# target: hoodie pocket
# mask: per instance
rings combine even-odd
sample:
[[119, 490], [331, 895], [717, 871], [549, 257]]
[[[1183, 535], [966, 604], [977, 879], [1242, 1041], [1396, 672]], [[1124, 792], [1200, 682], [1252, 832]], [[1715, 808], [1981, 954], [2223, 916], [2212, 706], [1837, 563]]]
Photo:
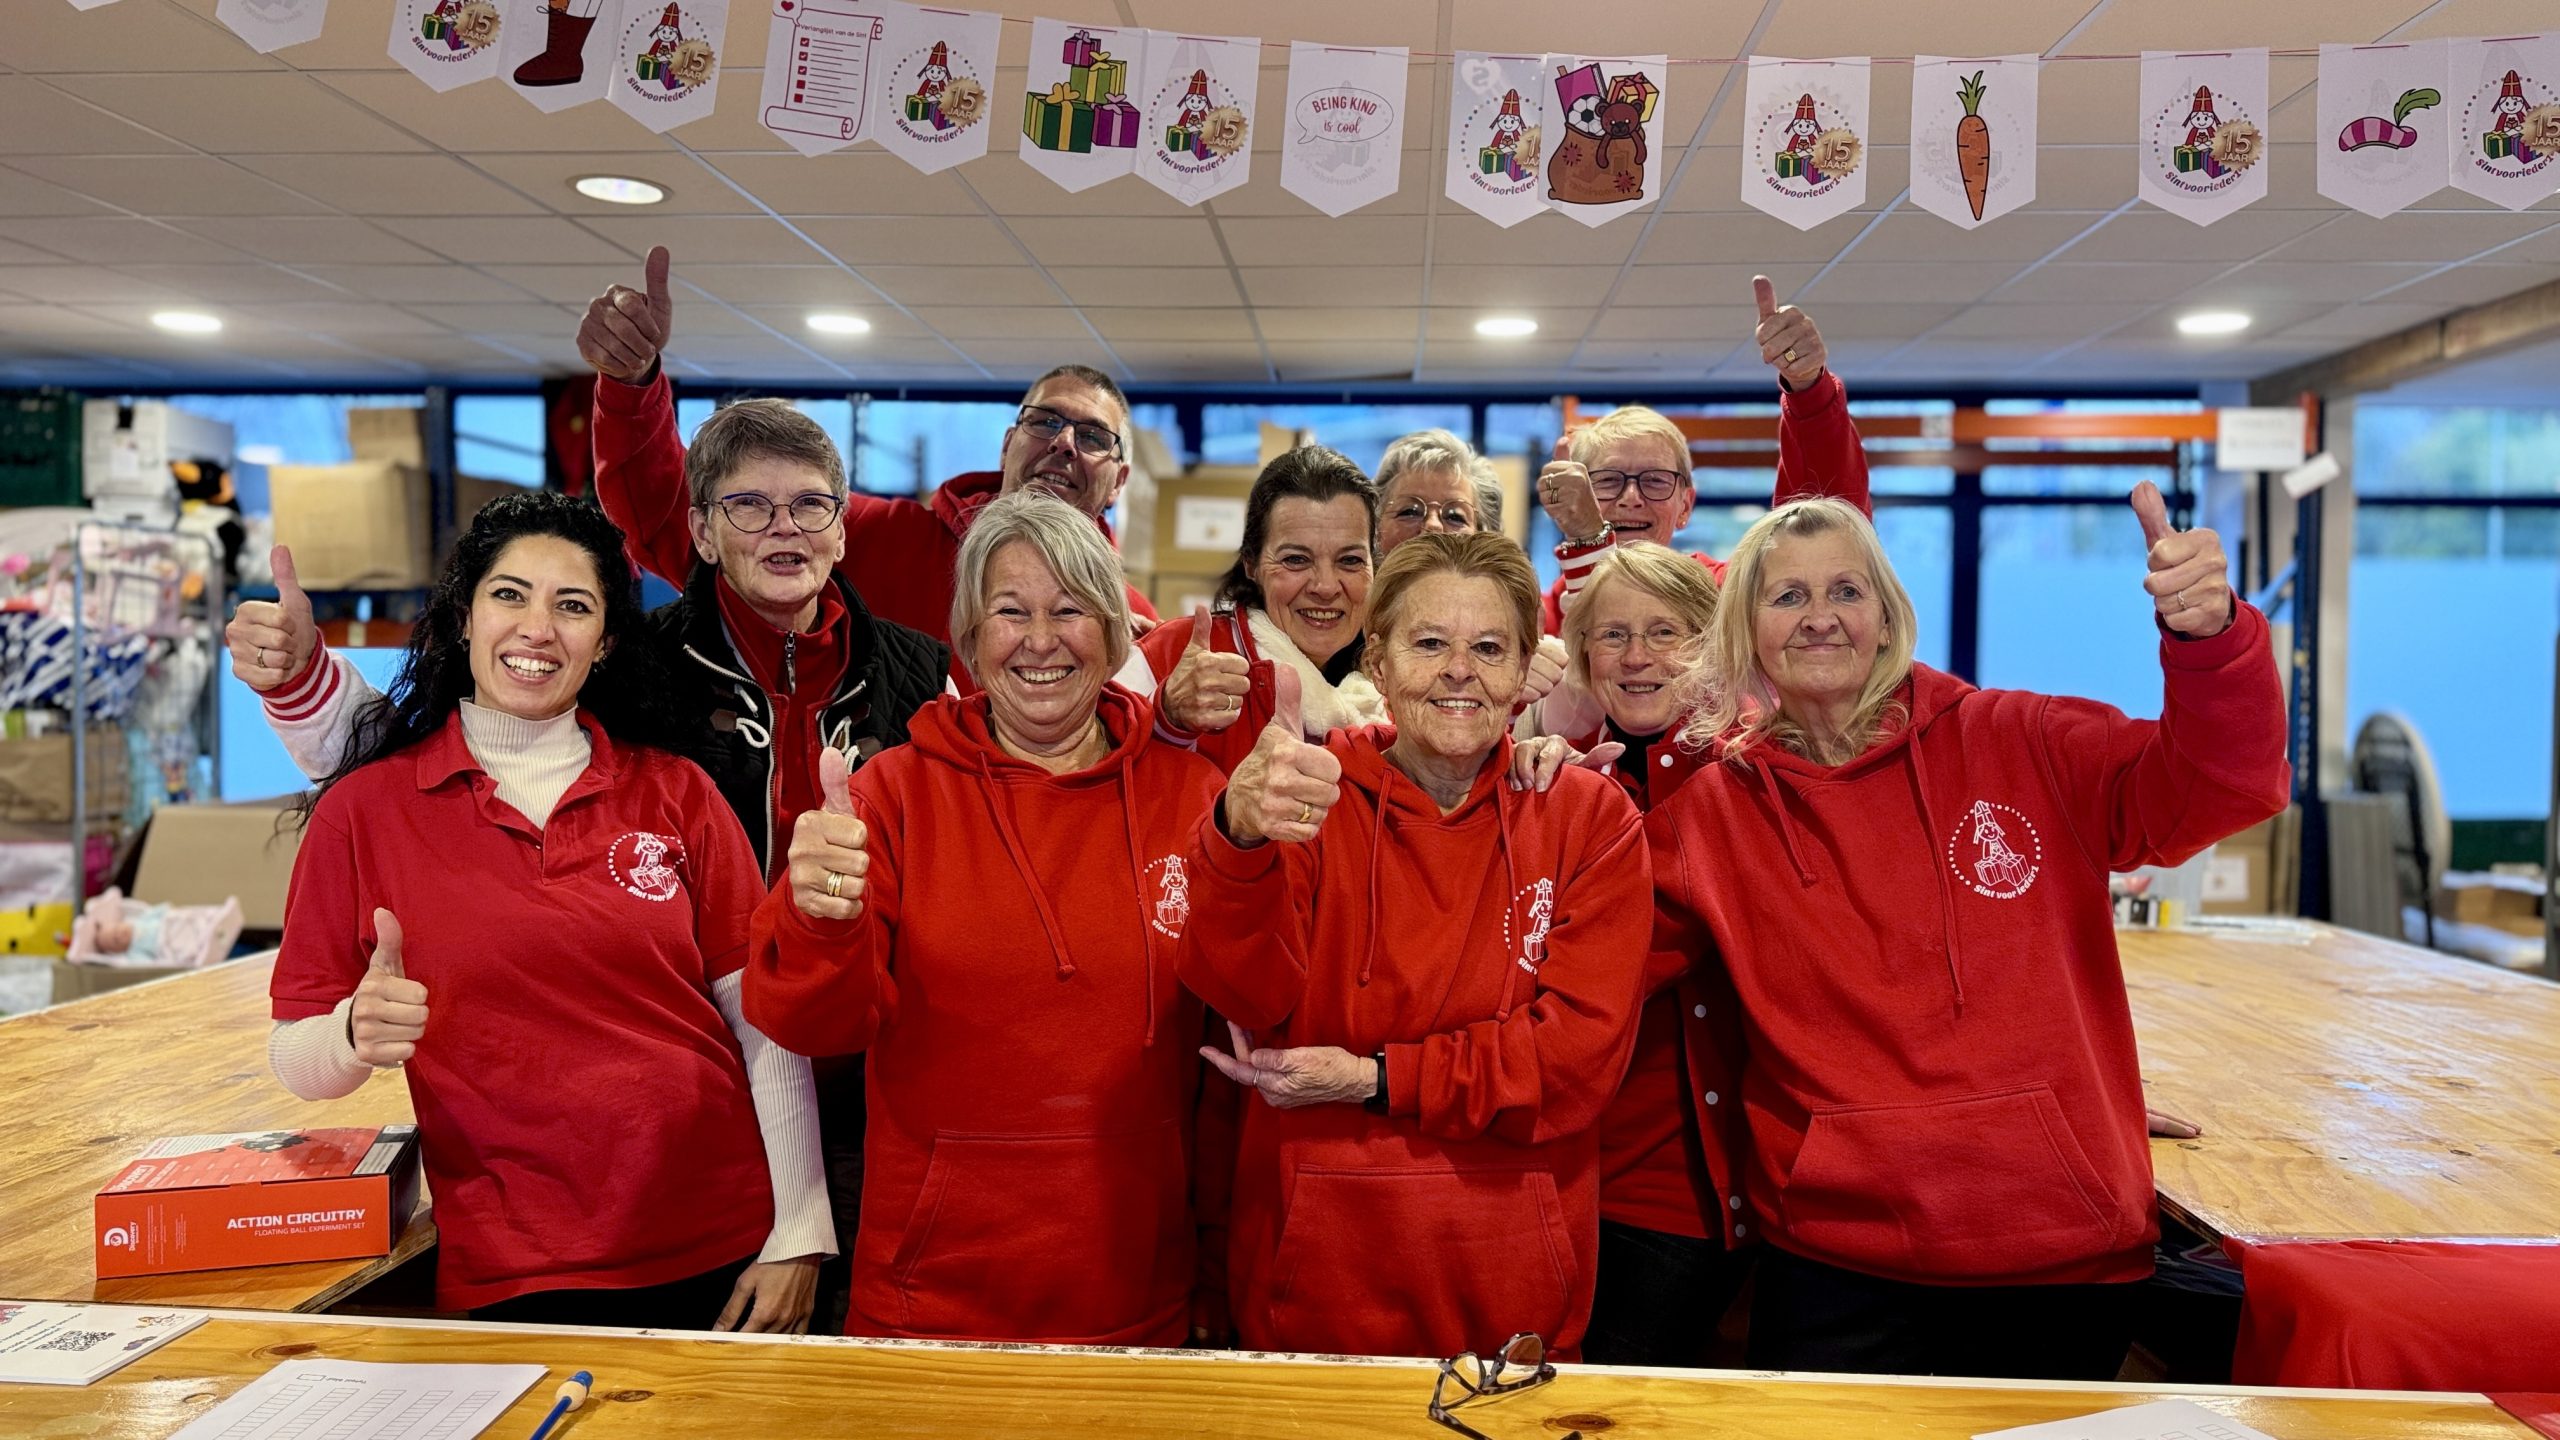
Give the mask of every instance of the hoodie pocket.
[[1059, 1341], [1125, 1340], [1166, 1313], [1178, 1316], [1190, 1282], [1193, 1256], [1180, 1128], [1171, 1122], [1142, 1131], [1113, 1134], [1029, 1135], [937, 1134], [924, 1181], [892, 1262], [896, 1300], [903, 1331], [936, 1337]]
[[1516, 1332], [1533, 1331], [1559, 1345], [1569, 1318], [1578, 1332], [1583, 1315], [1573, 1302], [1574, 1248], [1553, 1177], [1541, 1168], [1336, 1168], [1305, 1166], [1297, 1169], [1271, 1273], [1269, 1344], [1285, 1349], [1358, 1354], [1449, 1354], [1468, 1347], [1487, 1353]]
[[2037, 1084], [1936, 1102], [1816, 1110], [1779, 1200], [1786, 1234], [1819, 1257], [1896, 1274], [1963, 1279], [2028, 1274], [2107, 1254], [2118, 1246], [2118, 1207], [2073, 1133], [2048, 1085]]

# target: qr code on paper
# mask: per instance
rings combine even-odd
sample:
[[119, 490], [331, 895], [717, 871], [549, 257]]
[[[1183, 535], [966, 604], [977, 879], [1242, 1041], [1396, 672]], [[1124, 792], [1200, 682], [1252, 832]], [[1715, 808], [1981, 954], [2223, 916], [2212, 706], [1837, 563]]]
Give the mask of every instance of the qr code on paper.
[[35, 1347], [37, 1351], [78, 1353], [87, 1351], [113, 1338], [113, 1332], [69, 1330], [54, 1336]]

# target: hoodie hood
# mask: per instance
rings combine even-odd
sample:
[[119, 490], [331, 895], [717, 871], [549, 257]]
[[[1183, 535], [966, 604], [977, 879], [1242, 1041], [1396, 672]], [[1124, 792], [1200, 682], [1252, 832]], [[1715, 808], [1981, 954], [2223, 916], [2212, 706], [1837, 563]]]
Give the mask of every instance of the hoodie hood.
[[[1505, 896], [1518, 893], [1514, 799], [1508, 780], [1514, 743], [1507, 732], [1501, 734], [1458, 807], [1444, 815], [1436, 801], [1394, 763], [1387, 753], [1396, 739], [1393, 725], [1381, 724], [1337, 732], [1327, 746], [1343, 763], [1343, 784], [1365, 795], [1372, 815], [1366, 892], [1371, 925], [1358, 980], [1365, 987], [1374, 975], [1380, 936], [1391, 921], [1383, 914], [1381, 868], [1391, 830], [1460, 826], [1491, 809], [1505, 876]], [[1516, 966], [1507, 971], [1496, 1018], [1506, 1017], [1512, 1008], [1520, 972]]]

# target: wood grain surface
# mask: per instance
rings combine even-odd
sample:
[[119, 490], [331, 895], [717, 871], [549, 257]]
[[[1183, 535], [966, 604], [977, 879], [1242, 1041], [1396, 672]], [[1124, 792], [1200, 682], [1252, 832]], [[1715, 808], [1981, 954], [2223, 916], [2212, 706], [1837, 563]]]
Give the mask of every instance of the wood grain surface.
[[342, 1101], [305, 1102], [281, 1088], [267, 1065], [269, 957], [256, 957], [0, 1020], [0, 1090], [8, 1122], [0, 1127], [0, 1293], [23, 1299], [169, 1304], [285, 1311], [323, 1309], [433, 1244], [433, 1225], [423, 1214], [412, 1220], [391, 1257], [97, 1281], [95, 1275], [91, 1197], [148, 1144], [163, 1136], [310, 1126], [406, 1124], [413, 1116], [404, 1077], [379, 1074]]
[[2165, 1207], [2216, 1237], [2560, 1238], [2560, 985], [2349, 931], [2322, 927], [2308, 944], [2168, 932], [2122, 932], [2120, 941], [2150, 1103], [2203, 1126], [2200, 1139], [2153, 1142], [2157, 1186]]
[[[860, 1435], [866, 1437], [1305, 1437], [1448, 1436], [1425, 1417], [1434, 1376], [1428, 1365], [1062, 1351], [1028, 1347], [916, 1347], [836, 1340], [680, 1339], [607, 1332], [545, 1332], [523, 1327], [408, 1327], [341, 1319], [220, 1318], [90, 1388], [0, 1387], [0, 1432], [13, 1436], [160, 1440], [275, 1364], [298, 1357], [400, 1362], [537, 1363], [549, 1373], [486, 1433], [501, 1440], [530, 1434], [560, 1380], [581, 1367], [595, 1375], [594, 1399], [557, 1431], [562, 1440]], [[1461, 1414], [1494, 1440], [1550, 1440], [1578, 1427], [1587, 1440], [1718, 1437], [1722, 1440], [1963, 1440], [1986, 1431], [2078, 1416], [2178, 1393], [2141, 1387], [2082, 1389], [1965, 1382], [1856, 1382], [1762, 1378], [1730, 1372], [1646, 1373], [1570, 1368], [1547, 1387], [1469, 1406]], [[2531, 1440], [2531, 1432], [2476, 1395], [2412, 1397], [2213, 1392], [2193, 1397], [2280, 1440]]]

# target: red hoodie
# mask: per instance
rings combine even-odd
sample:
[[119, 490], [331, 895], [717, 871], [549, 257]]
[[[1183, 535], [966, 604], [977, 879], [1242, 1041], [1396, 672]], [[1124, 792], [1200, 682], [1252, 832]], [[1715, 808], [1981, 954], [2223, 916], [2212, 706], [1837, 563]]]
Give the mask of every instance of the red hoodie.
[[[846, 547], [842, 565], [874, 616], [910, 626], [948, 644], [958, 548], [971, 520], [1001, 489], [999, 472], [973, 472], [954, 477], [936, 490], [930, 505], [855, 491], [848, 495], [843, 517]], [[601, 378], [595, 387], [594, 447], [597, 497], [610, 518], [624, 531], [633, 561], [681, 588], [697, 562], [688, 526], [690, 495], [670, 388], [662, 371], [644, 387]], [[955, 650], [951, 674], [961, 694], [977, 691]], [[1156, 613], [1140, 590], [1127, 588], [1133, 612], [1151, 620]], [[1107, 539], [1113, 533], [1107, 520], [1096, 518]]]
[[1339, 1102], [1289, 1110], [1247, 1103], [1233, 1198], [1230, 1268], [1239, 1338], [1248, 1348], [1432, 1356], [1497, 1347], [1514, 1332], [1536, 1331], [1566, 1358], [1577, 1352], [1591, 1308], [1597, 1250], [1598, 1120], [1628, 1062], [1642, 979], [1651, 876], [1635, 810], [1608, 779], [1569, 769], [1545, 795], [1509, 790], [1510, 740], [1500, 742], [1463, 804], [1450, 816], [1387, 760], [1388, 727], [1335, 732], [1325, 743], [1344, 763], [1342, 795], [1314, 842], [1237, 848], [1204, 817], [1191, 850], [1194, 920], [1178, 950], [1182, 980], [1267, 1047], [1336, 1046], [1362, 1056], [1385, 1051], [1391, 1114]]
[[744, 1011], [771, 1038], [806, 1055], [868, 1051], [868, 1121], [848, 1333], [972, 1340], [1174, 1345], [1187, 1341], [1197, 1253], [1190, 1153], [1203, 1014], [1176, 983], [1174, 950], [1194, 902], [1184, 853], [1221, 780], [1212, 766], [1187, 752], [1151, 742], [1146, 703], [1114, 685], [1100, 703], [1114, 749], [1096, 767], [1061, 777], [1005, 754], [993, 739], [985, 697], [945, 697], [915, 715], [909, 745], [888, 749], [852, 775], [852, 805], [869, 830], [865, 912], [848, 923], [809, 920], [778, 885], [755, 912], [745, 982]]
[[1711, 764], [1648, 819], [1658, 869], [1656, 949], [1688, 957], [1720, 956], [1742, 1003], [1747, 1044], [1741, 1088], [1750, 1144], [1744, 1184], [1771, 1243], [1817, 1260], [1889, 1279], [1960, 1286], [2129, 1281], [2148, 1275], [2157, 1224], [2142, 1088], [2106, 884], [2109, 871], [2177, 861], [2280, 810], [2289, 796], [2285, 717], [2264, 617], [2247, 606], [2220, 637], [2161, 640], [2166, 705], [2160, 721], [2138, 721], [2095, 701], [1979, 689], [1919, 665], [1900, 694], [1910, 721], [1848, 764], [1827, 768], [1763, 742], [1737, 763]]

